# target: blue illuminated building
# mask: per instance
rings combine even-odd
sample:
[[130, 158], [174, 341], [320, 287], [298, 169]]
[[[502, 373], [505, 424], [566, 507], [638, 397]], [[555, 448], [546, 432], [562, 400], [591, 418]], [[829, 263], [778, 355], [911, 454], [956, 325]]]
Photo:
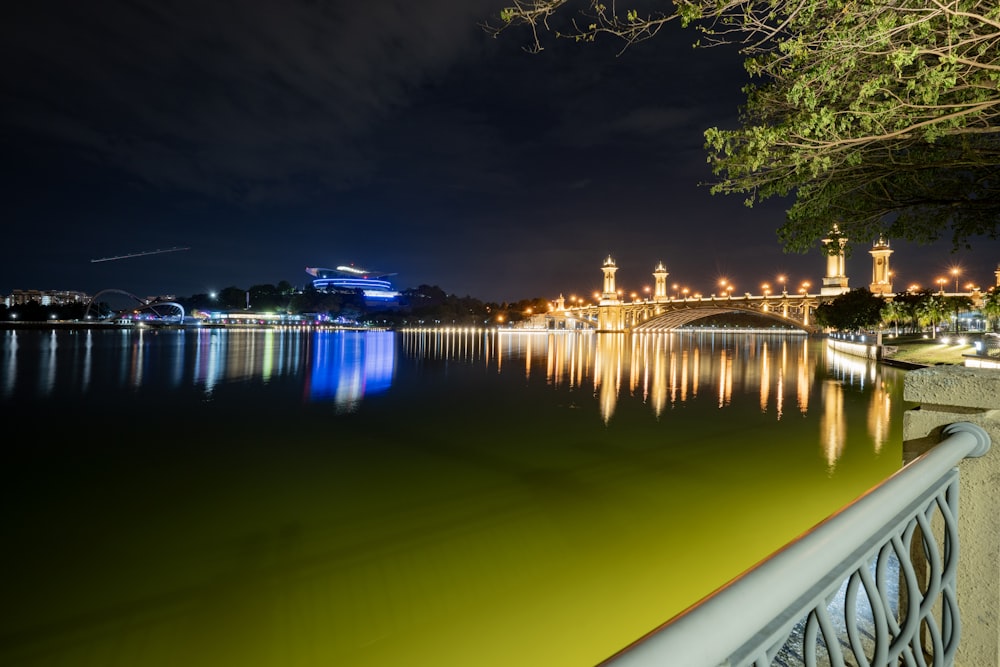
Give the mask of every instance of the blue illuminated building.
[[399, 294], [387, 278], [397, 274], [384, 272], [374, 271], [350, 265], [348, 266], [339, 266], [334, 269], [307, 267], [306, 272], [313, 277], [312, 285], [316, 290], [326, 292], [344, 292], [361, 293], [368, 304], [393, 305], [397, 303]]

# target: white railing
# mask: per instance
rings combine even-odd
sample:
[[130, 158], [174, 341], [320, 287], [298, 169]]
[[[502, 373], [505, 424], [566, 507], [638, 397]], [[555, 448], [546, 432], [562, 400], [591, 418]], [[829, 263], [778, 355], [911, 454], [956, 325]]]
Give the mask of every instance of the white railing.
[[962, 422], [944, 427], [944, 440], [865, 495], [697, 605], [601, 664], [611, 667], [763, 667], [771, 665], [861, 665], [866, 667], [952, 665], [960, 634], [960, 620], [955, 587], [958, 552], [958, 464], [963, 458], [983, 456], [990, 448], [990, 436], [978, 425]]

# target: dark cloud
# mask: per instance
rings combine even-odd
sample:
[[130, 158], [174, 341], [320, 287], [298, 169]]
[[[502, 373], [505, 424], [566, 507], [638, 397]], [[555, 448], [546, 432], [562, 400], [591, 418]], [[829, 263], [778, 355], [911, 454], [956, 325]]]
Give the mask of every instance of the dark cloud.
[[67, 143], [88, 156], [159, 188], [179, 188], [211, 195], [252, 200], [292, 194], [297, 180], [340, 188], [354, 187], [372, 178], [377, 159], [368, 146], [368, 134], [388, 116], [406, 107], [413, 92], [446, 72], [472, 46], [478, 31], [474, 23], [490, 11], [485, 3], [409, 2], [349, 3], [256, 1], [235, 3], [167, 2], [131, 2], [61, 3], [55, 12], [50, 3], [22, 6], [5, 29], [4, 58], [17, 63], [6, 96], [5, 128]]

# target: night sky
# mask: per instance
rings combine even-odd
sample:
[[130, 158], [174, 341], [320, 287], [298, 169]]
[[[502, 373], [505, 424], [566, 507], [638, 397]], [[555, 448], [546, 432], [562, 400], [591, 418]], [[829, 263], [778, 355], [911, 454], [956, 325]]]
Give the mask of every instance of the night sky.
[[[793, 287], [805, 279], [818, 286], [826, 265], [821, 253], [784, 254], [775, 237], [788, 203], [775, 200], [748, 210], [739, 196], [709, 195], [703, 129], [735, 126], [745, 80], [739, 55], [728, 49], [691, 49], [697, 33], [676, 27], [622, 54], [616, 41], [585, 45], [553, 40], [538, 56], [522, 50], [530, 35], [516, 30], [494, 40], [478, 24], [496, 15], [504, 0], [346, 1], [299, 0], [75, 2], [57, 0], [6, 7], [0, 49], [5, 67], [2, 91], [3, 241], [0, 257], [0, 295], [16, 289], [124, 290], [140, 296], [198, 294], [233, 286], [308, 282], [304, 268], [350, 264], [391, 273], [398, 289], [435, 284], [449, 293], [492, 301], [591, 293], [601, 288], [601, 263], [611, 253], [618, 265], [618, 285], [631, 292], [653, 283], [651, 271], [662, 260], [670, 273], [667, 282], [710, 294], [723, 276], [742, 294], [784, 273]], [[1000, 257], [1000, 241], [982, 240], [974, 250], [951, 254], [950, 242], [927, 248], [892, 241], [896, 289], [915, 283], [930, 287], [953, 266], [961, 266], [960, 282], [991, 286]], [[871, 281], [870, 239], [856, 240], [847, 265], [851, 288]], [[99, 263], [96, 259], [178, 247], [187, 249]]]

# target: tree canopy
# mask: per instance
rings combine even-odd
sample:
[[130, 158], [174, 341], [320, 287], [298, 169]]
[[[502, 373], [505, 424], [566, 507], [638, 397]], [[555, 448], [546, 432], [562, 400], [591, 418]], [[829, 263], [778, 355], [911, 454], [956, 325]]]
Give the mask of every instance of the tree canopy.
[[869, 329], [879, 324], [882, 320], [882, 314], [887, 305], [886, 301], [878, 295], [874, 295], [866, 288], [860, 288], [850, 291], [818, 306], [815, 311], [816, 321], [822, 326], [841, 331], [859, 331]]
[[776, 195], [795, 197], [777, 236], [787, 251], [808, 252], [836, 223], [843, 235], [855, 239], [896, 238], [925, 243], [948, 237], [955, 248], [968, 247], [976, 236], [997, 237], [1000, 220], [1000, 4], [991, 0], [662, 0], [663, 11], [620, 10], [593, 0], [565, 32], [550, 28], [569, 0], [512, 0], [496, 24], [485, 26], [496, 35], [513, 26], [528, 26], [533, 35], [529, 50], [541, 50], [545, 33], [587, 42], [607, 34], [623, 40], [626, 46], [651, 38], [669, 21], [677, 20], [699, 31], [701, 46], [737, 44], [751, 79], [737, 129], [708, 128], [705, 133], [707, 158], [717, 178], [711, 192], [743, 195], [748, 206]]

